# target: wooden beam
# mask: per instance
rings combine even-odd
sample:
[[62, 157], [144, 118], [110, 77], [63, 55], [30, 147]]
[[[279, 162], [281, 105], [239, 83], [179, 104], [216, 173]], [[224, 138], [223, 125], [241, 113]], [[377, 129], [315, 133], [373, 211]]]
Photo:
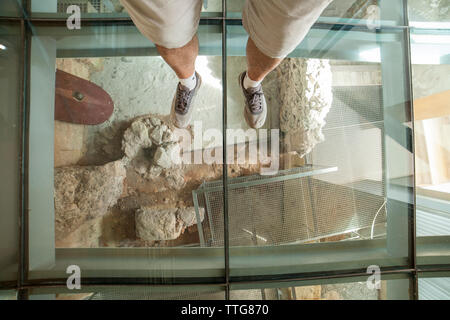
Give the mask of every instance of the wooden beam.
[[447, 116], [450, 115], [450, 90], [442, 92], [425, 97], [414, 100], [414, 117], [416, 121]]

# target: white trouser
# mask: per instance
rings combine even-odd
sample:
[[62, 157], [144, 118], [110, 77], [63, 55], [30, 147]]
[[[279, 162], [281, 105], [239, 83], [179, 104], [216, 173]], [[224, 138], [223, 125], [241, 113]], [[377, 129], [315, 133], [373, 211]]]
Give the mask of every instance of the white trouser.
[[[302, 40], [323, 11], [333, 0], [246, 0], [242, 15], [243, 25], [256, 46], [267, 56], [275, 58], [283, 58], [295, 49]], [[179, 48], [188, 43], [194, 36], [198, 28], [203, 0], [121, 0], [140, 32], [156, 44], [166, 48]]]

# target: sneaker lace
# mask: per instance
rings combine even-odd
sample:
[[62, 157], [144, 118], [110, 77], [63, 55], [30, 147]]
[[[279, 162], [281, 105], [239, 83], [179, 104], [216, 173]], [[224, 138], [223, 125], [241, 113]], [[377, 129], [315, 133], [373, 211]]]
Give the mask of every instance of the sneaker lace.
[[188, 109], [191, 92], [189, 89], [182, 88], [180, 84], [177, 90], [176, 104], [175, 107], [176, 110], [182, 113], [185, 113]]
[[253, 91], [255, 92], [249, 92], [248, 98], [249, 104], [250, 109], [253, 113], [258, 112], [262, 110], [262, 103], [264, 94], [260, 87], [260, 89], [258, 90]]

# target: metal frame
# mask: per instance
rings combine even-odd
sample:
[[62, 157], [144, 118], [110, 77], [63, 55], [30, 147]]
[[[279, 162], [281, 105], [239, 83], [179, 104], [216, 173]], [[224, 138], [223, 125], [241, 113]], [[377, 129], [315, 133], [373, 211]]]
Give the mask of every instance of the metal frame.
[[[20, 22], [22, 42], [22, 64], [20, 89], [22, 93], [20, 100], [20, 112], [22, 117], [21, 136], [21, 144], [22, 156], [20, 160], [20, 212], [18, 213], [20, 222], [20, 254], [17, 282], [11, 281], [0, 283], [0, 289], [8, 289], [15, 288], [18, 292], [18, 299], [28, 299], [29, 289], [65, 287], [65, 279], [30, 280], [28, 274], [28, 161], [30, 90], [30, 69], [31, 25], [45, 25], [60, 26], [65, 25], [65, 18], [52, 18], [33, 16], [31, 12], [31, 0], [21, 0], [23, 13], [21, 17], [0, 17], [0, 21]], [[235, 288], [239, 285], [250, 287], [265, 285], [275, 282], [275, 285], [294, 282], [301, 284], [322, 280], [340, 279], [344, 280], [354, 277], [366, 277], [364, 270], [344, 270], [331, 272], [288, 274], [234, 278], [230, 279], [230, 252], [228, 236], [228, 190], [227, 165], [223, 165], [224, 213], [224, 232], [225, 236], [224, 257], [224, 267], [225, 273], [222, 281], [210, 279], [205, 284], [215, 286], [224, 287], [226, 293], [225, 298], [229, 300], [231, 287]], [[383, 268], [381, 273], [384, 278], [394, 274], [401, 274], [411, 279], [411, 299], [418, 299], [418, 275], [423, 276], [449, 275], [450, 270], [449, 253], [442, 257], [441, 239], [431, 239], [428, 250], [435, 250], [435, 255], [418, 251], [415, 230], [415, 188], [413, 188], [414, 196], [410, 218], [408, 222], [409, 237], [408, 254], [408, 266], [398, 266], [393, 269]], [[221, 24], [222, 35], [223, 126], [223, 130], [227, 127], [227, 24], [239, 24], [240, 18], [227, 17], [227, 11], [226, 0], [222, 0], [222, 15], [217, 17], [207, 16], [202, 17], [203, 22], [209, 21]], [[85, 284], [95, 284], [108, 286], [134, 284], [149, 286], [158, 286], [157, 282], [153, 282], [148, 278], [137, 279], [123, 278], [87, 278]], [[393, 26], [387, 22], [388, 29], [404, 29], [404, 37], [406, 54], [405, 60], [407, 73], [404, 77], [410, 77], [411, 70], [410, 33], [407, 11], [407, 0], [397, 0], [402, 2], [403, 8], [403, 26]], [[131, 25], [130, 19], [121, 17], [93, 18], [83, 18], [83, 22], [87, 25], [124, 24]], [[315, 25], [333, 25], [337, 28], [366, 28], [365, 24], [342, 21], [320, 22]], [[408, 91], [410, 97], [409, 106], [413, 121], [411, 82]], [[198, 281], [189, 277], [184, 285], [200, 285]], [[223, 135], [223, 145], [227, 146], [226, 135]], [[414, 144], [412, 139], [411, 148], [414, 153]], [[226, 159], [226, 147], [223, 155]]]
[[[413, 155], [413, 167], [414, 173], [412, 178], [413, 180], [413, 210], [411, 210], [411, 216], [409, 222], [409, 251], [410, 267], [414, 270], [412, 273], [410, 282], [411, 292], [411, 298], [415, 300], [419, 300], [419, 295], [417, 265], [417, 251], [416, 228], [416, 198], [417, 200], [416, 191], [416, 179], [415, 172], [416, 174], [415, 142], [414, 129], [415, 125], [414, 116], [414, 100], [413, 95], [412, 72], [410, 33], [409, 27], [404, 34], [404, 39], [407, 49], [407, 56], [405, 60], [407, 73], [405, 76], [409, 81], [409, 85], [406, 89], [409, 95], [409, 107], [411, 118], [411, 151]], [[407, 0], [403, 0], [403, 10], [404, 25], [409, 26], [408, 1]]]
[[[223, 163], [222, 167], [223, 189], [224, 220], [224, 242], [225, 282], [226, 286], [225, 291], [225, 300], [230, 300], [230, 258], [229, 235], [228, 197], [228, 179], [227, 144], [227, 135], [223, 133], [223, 139], [222, 143], [223, 149]], [[227, 0], [222, 0], [222, 84], [223, 88], [222, 95], [222, 130], [224, 133], [228, 126], [227, 123], [227, 80], [227, 31], [226, 24]]]

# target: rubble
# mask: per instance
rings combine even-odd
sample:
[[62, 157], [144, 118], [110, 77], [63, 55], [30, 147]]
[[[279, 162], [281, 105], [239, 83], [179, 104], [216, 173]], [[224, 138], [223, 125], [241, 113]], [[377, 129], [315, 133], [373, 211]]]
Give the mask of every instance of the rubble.
[[[180, 208], [177, 213], [179, 218], [183, 221], [184, 225], [188, 227], [193, 225], [197, 223], [196, 213], [194, 207], [189, 207], [187, 208]], [[204, 210], [205, 209], [201, 208], [199, 210], [200, 220], [203, 221], [204, 217]]]
[[177, 190], [181, 189], [185, 184], [185, 180], [182, 173], [180, 154], [181, 146], [177, 141], [177, 137], [170, 127], [157, 117], [148, 115], [135, 120], [125, 132], [122, 143], [122, 147], [124, 154], [123, 160], [126, 164], [128, 168], [132, 168], [144, 178], [149, 180], [153, 180], [162, 177], [168, 178], [165, 183], [166, 187]]
[[150, 136], [152, 140], [157, 145], [161, 145], [163, 141], [163, 136], [165, 132], [164, 127], [165, 127], [167, 131], [168, 128], [166, 127], [168, 126], [158, 126], [154, 128]]
[[165, 148], [161, 147], [159, 147], [156, 151], [154, 158], [154, 163], [159, 166], [166, 169], [171, 167], [172, 166], [172, 162], [169, 154]]
[[410, 16], [410, 21], [448, 21], [450, 10], [449, 4], [448, 0], [430, 0], [426, 1], [420, 0], [409, 0], [408, 5], [409, 12]]
[[[195, 209], [194, 207], [184, 208], [164, 208], [142, 207], [135, 212], [136, 234], [138, 238], [148, 241], [171, 240], [177, 239], [181, 234], [185, 228], [189, 227], [197, 223]], [[200, 207], [199, 214], [202, 222], [204, 218], [204, 209]]]
[[136, 210], [136, 236], [142, 239], [150, 241], [159, 240], [172, 240], [178, 238], [181, 234], [183, 225], [176, 219], [176, 208], [166, 209], [144, 208]]
[[123, 146], [122, 148], [124, 152], [127, 159], [131, 159], [135, 158], [142, 149], [150, 148], [152, 146], [152, 142], [149, 137], [148, 128], [142, 121], [137, 121], [131, 125], [130, 129], [126, 130], [123, 140]]

